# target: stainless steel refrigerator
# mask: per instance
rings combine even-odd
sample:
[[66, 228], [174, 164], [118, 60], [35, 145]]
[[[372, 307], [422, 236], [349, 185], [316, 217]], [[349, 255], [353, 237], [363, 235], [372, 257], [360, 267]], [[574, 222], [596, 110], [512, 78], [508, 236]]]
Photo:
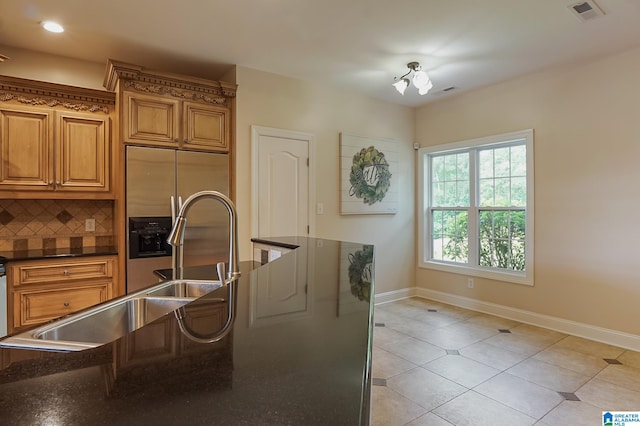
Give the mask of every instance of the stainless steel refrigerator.
[[[203, 190], [215, 190], [229, 196], [229, 156], [225, 154], [208, 153], [128, 146], [126, 150], [127, 279], [127, 293], [133, 292], [157, 282], [159, 278], [152, 271], [172, 267], [171, 247], [164, 243], [172, 222], [179, 209], [179, 203], [195, 192]], [[205, 199], [192, 206], [188, 214], [183, 253], [185, 266], [212, 264], [228, 260], [228, 214], [223, 204], [211, 199]]]

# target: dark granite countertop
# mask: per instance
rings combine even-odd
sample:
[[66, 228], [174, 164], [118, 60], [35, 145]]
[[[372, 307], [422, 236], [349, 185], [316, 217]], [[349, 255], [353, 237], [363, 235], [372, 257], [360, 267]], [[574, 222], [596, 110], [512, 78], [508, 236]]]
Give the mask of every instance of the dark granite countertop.
[[252, 238], [251, 241], [257, 243], [279, 247], [287, 248], [290, 249], [294, 249], [298, 247], [297, 240], [299, 238], [305, 238], [303, 237], [277, 237], [268, 239], [262, 238]]
[[4, 257], [6, 262], [14, 261], [35, 260], [53, 258], [76, 257], [107, 255], [114, 255], [118, 254], [116, 246], [100, 246], [98, 247], [88, 247], [66, 248], [44, 249], [25, 250], [15, 251], [0, 251], [0, 258]]
[[[234, 283], [236, 314], [232, 332], [219, 342], [206, 344], [192, 342], [180, 332], [176, 318], [170, 314], [109, 344], [81, 352], [59, 353], [0, 348], [0, 418], [3, 424], [28, 425], [46, 423], [72, 425], [147, 425], [364, 425], [369, 423], [372, 314], [371, 287], [373, 246], [308, 238], [296, 238], [298, 248], [263, 266], [251, 262], [241, 262], [241, 277]], [[200, 334], [217, 331], [225, 320], [228, 307], [227, 288], [221, 288], [187, 305], [185, 309], [186, 322]], [[211, 279], [212, 267], [185, 268], [184, 277], [188, 279]]]

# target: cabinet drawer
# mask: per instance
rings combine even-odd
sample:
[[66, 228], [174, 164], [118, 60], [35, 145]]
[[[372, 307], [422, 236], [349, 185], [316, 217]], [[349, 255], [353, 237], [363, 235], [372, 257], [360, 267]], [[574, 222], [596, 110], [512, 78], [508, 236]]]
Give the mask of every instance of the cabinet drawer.
[[19, 327], [37, 324], [66, 315], [97, 304], [110, 299], [111, 282], [104, 282], [81, 287], [75, 287], [71, 289], [56, 289], [36, 291], [22, 291], [14, 293], [14, 306], [20, 308], [14, 310], [14, 327]]
[[109, 278], [113, 277], [113, 259], [94, 259], [90, 260], [80, 260], [72, 262], [51, 262], [20, 264], [11, 265], [13, 281], [13, 286], [16, 287], [27, 285], [69, 281], [72, 280], [79, 280]]

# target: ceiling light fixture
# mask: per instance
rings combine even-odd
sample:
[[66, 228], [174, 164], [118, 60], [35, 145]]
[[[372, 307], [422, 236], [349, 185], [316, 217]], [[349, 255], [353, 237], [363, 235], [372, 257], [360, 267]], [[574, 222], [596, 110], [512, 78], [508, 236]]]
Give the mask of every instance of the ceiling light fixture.
[[[401, 95], [404, 95], [405, 90], [412, 81], [417, 90], [420, 95], [425, 95], [434, 86], [425, 71], [423, 71], [421, 65], [417, 62], [411, 62], [407, 64], [409, 71], [399, 78], [394, 78], [395, 83], [392, 84]], [[407, 77], [413, 70], [414, 73], [411, 80]]]
[[58, 33], [62, 33], [65, 29], [61, 25], [53, 21], [46, 21], [42, 22], [42, 27], [46, 30], [50, 32]]

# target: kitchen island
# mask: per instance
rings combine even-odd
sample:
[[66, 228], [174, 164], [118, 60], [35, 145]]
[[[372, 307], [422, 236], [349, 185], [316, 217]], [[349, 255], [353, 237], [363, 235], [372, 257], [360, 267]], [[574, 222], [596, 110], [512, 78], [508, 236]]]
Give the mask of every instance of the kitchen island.
[[[197, 343], [181, 331], [175, 315], [169, 314], [111, 343], [80, 352], [61, 353], [15, 349], [0, 349], [0, 418], [3, 424], [20, 425], [51, 424], [55, 425], [120, 424], [191, 425], [365, 425], [369, 423], [373, 276], [373, 246], [363, 244], [299, 237], [273, 239], [274, 243], [289, 243], [297, 248], [270, 263], [240, 262], [242, 276], [232, 284], [235, 296], [235, 317], [231, 332], [217, 343]], [[190, 328], [200, 335], [213, 334], [224, 324], [229, 309], [227, 289], [220, 288], [186, 305], [183, 314]], [[214, 267], [185, 268], [184, 279], [217, 280]]]

